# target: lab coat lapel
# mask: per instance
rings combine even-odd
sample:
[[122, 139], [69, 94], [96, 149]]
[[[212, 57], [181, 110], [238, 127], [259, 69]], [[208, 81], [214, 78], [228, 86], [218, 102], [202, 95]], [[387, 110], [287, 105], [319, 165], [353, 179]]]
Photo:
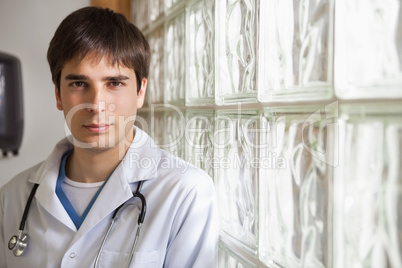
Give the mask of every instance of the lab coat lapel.
[[56, 219], [65, 225], [72, 230], [75, 231], [77, 230], [74, 224], [61, 203], [55, 192], [56, 183], [59, 171], [61, 156], [67, 151], [73, 148], [72, 144], [65, 138], [58, 143], [48, 158], [32, 176], [29, 181], [33, 183], [37, 183], [40, 185], [35, 195], [35, 198], [39, 204], [41, 206], [50, 214]]
[[159, 149], [151, 137], [146, 133], [140, 129], [134, 126], [135, 130], [135, 135], [134, 140], [122, 161], [123, 171], [125, 172], [124, 176], [126, 177], [128, 182], [131, 183], [157, 177], [157, 173], [161, 158]]

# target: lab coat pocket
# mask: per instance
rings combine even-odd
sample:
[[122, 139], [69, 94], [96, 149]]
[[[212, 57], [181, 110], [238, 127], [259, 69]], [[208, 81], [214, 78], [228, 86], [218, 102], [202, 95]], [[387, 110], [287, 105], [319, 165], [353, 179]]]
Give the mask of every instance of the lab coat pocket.
[[[123, 253], [104, 250], [101, 254], [99, 262], [99, 267], [103, 267], [107, 268], [114, 267], [126, 267], [129, 255], [128, 253]], [[135, 253], [129, 267], [141, 268], [142, 267], [147, 268], [158, 267], [159, 259], [159, 251], [152, 251], [148, 252], [135, 252]]]

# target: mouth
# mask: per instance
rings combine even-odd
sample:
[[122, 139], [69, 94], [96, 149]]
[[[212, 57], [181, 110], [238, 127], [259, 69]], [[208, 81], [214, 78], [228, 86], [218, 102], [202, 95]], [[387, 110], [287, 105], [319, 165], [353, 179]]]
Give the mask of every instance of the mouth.
[[89, 125], [84, 125], [84, 129], [85, 128], [89, 131], [93, 133], [103, 133], [107, 131], [109, 129], [110, 125], [106, 124], [87, 124]]

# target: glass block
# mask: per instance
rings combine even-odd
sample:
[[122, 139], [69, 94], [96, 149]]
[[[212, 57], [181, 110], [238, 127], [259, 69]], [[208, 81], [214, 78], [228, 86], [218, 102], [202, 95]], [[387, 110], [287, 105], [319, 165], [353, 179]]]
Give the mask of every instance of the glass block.
[[230, 246], [224, 244], [224, 243], [220, 242], [219, 244], [218, 259], [218, 268], [229, 268], [233, 267], [240, 268], [257, 268], [258, 266], [254, 264], [232, 250]]
[[149, 20], [148, 21], [149, 16], [148, 9], [149, 11], [148, 1], [138, 0], [131, 0], [131, 15], [132, 21], [138, 28], [142, 30], [148, 26]]
[[165, 0], [164, 2], [165, 6], [165, 10], [168, 11], [180, 3], [184, 1], [182, 0]]
[[332, 77], [333, 67], [333, 0], [325, 0], [317, 1], [313, 0], [295, 1], [288, 1], [274, 0], [260, 2], [259, 66], [258, 83], [258, 99], [263, 102], [278, 101], [282, 102], [307, 100], [328, 99], [332, 97], [333, 85]]
[[[148, 0], [149, 11], [150, 21], [153, 22], [162, 16], [164, 12], [164, 1], [162, 0]], [[141, 0], [141, 2], [146, 2], [142, 0]]]
[[[334, 268], [349, 267], [382, 268], [390, 268], [402, 267], [402, 147], [402, 115], [400, 106], [395, 108], [400, 112], [392, 114], [365, 114], [343, 113], [340, 122], [340, 140], [339, 144], [340, 156], [340, 164], [335, 173], [334, 182], [334, 247]], [[384, 111], [390, 109], [383, 106]]]
[[134, 124], [139, 128], [150, 135], [151, 135], [151, 114], [149, 110], [150, 109], [139, 109], [137, 112], [136, 118]]
[[153, 104], [158, 103], [158, 104], [163, 103], [164, 99], [163, 97], [164, 87], [164, 76], [163, 69], [164, 55], [163, 51], [164, 43], [164, 27], [159, 27], [159, 28], [151, 32], [148, 38], [151, 51], [151, 57], [149, 77], [148, 81], [147, 92], [149, 103]]
[[330, 219], [328, 213], [330, 206], [329, 200], [330, 196], [329, 185], [333, 167], [337, 164], [333, 158], [333, 150], [337, 135], [337, 102], [321, 108], [308, 107], [300, 109], [294, 109], [297, 113], [289, 109], [267, 109], [264, 113], [261, 124], [260, 175], [259, 185], [260, 193], [260, 213], [259, 254], [262, 261], [267, 264], [273, 262], [282, 267], [310, 267], [319, 268], [330, 267], [328, 256], [330, 243], [328, 235], [330, 226]]
[[216, 1], [216, 49], [217, 53], [216, 58], [216, 103], [219, 105], [240, 102], [255, 102], [257, 98], [256, 73], [257, 59], [258, 7], [258, 0], [223, 0], [221, 1]]
[[[150, 79], [151, 75], [149, 73], [148, 82], [147, 89], [145, 94], [143, 107], [141, 108], [149, 108], [151, 105], [151, 100], [153, 92], [150, 92], [151, 86], [150, 88]], [[152, 84], [155, 80], [151, 83]]]
[[185, 146], [185, 160], [202, 169], [208, 173], [213, 178], [213, 168], [212, 164], [214, 149], [213, 145], [214, 123], [214, 110], [186, 110], [186, 119]]
[[338, 98], [345, 99], [393, 98], [402, 98], [402, 39], [401, 0], [377, 1], [351, 0], [337, 0], [335, 7], [335, 63], [334, 67], [335, 93]]
[[193, 2], [187, 7], [186, 28], [186, 68], [187, 72], [186, 77], [186, 105], [200, 105], [215, 104], [215, 70], [214, 66], [215, 62], [214, 56], [215, 34], [215, 24], [214, 20], [215, 4], [215, 0], [198, 0]]
[[174, 104], [184, 104], [185, 98], [185, 48], [185, 16], [183, 11], [182, 13], [167, 22], [165, 28], [165, 38], [164, 51], [165, 59], [164, 65], [165, 71], [164, 90], [164, 102]]
[[165, 110], [163, 120], [162, 125], [154, 126], [162, 129], [163, 133], [163, 144], [160, 146], [174, 155], [184, 159], [185, 155], [184, 153], [185, 131], [185, 116], [183, 112], [179, 110], [175, 107], [171, 109]]
[[165, 128], [167, 127], [165, 123], [165, 111], [156, 109], [153, 109], [149, 111], [150, 125], [150, 133], [151, 138], [153, 138], [155, 142], [159, 147], [163, 147], [164, 145], [164, 133], [165, 135], [167, 129]]
[[214, 158], [213, 164], [215, 172], [214, 177], [218, 199], [220, 215], [221, 228], [223, 235], [229, 238], [236, 244], [255, 255], [256, 253], [258, 229], [258, 187], [257, 148], [258, 137], [256, 129], [258, 126], [258, 117], [257, 111], [217, 111], [217, 115], [215, 119], [214, 142]]

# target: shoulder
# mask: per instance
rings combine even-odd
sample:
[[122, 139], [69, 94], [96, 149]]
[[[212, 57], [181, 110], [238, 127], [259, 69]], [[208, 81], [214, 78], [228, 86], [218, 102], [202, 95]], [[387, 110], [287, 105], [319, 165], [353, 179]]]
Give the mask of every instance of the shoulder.
[[180, 179], [188, 179], [195, 183], [201, 181], [212, 181], [211, 177], [204, 171], [201, 169], [196, 167], [192, 164], [160, 148], [160, 159], [158, 168], [158, 172], [166, 176], [174, 176]]
[[54, 174], [54, 172], [58, 172], [61, 157], [66, 151], [71, 150], [73, 145], [70, 142], [68, 137], [58, 142], [51, 153], [48, 158], [29, 168], [23, 171], [14, 177], [8, 182], [0, 189], [0, 195], [3, 195], [4, 193], [14, 189], [18, 190], [18, 188], [25, 184], [31, 187], [35, 183], [39, 184], [45, 179], [44, 175], [50, 174]]
[[190, 191], [212, 195], [214, 192], [214, 187], [212, 179], [206, 172], [201, 169], [166, 151], [161, 149], [161, 156], [158, 168], [158, 175], [159, 179], [168, 184], [174, 184], [176, 189], [180, 192], [187, 193], [192, 192]]
[[43, 162], [41, 162], [23, 171], [15, 176], [4, 185], [0, 190], [0, 198], [1, 202], [2, 202], [5, 196], [20, 196], [17, 193], [24, 191], [29, 188], [32, 187], [32, 183], [29, 182], [29, 181], [43, 164]]

